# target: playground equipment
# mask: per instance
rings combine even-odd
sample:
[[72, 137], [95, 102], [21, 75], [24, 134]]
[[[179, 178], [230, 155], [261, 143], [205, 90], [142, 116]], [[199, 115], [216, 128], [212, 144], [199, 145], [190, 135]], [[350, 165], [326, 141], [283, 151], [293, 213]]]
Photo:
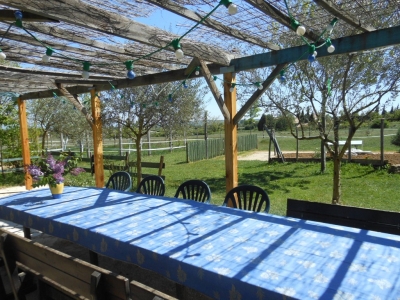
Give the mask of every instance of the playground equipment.
[[257, 126], [259, 131], [261, 131], [265, 130], [269, 136], [270, 137], [269, 152], [269, 157], [271, 157], [271, 141], [274, 145], [277, 156], [282, 160], [280, 161], [285, 162], [285, 160], [282, 152], [280, 148], [277, 140], [273, 131], [274, 130], [270, 130], [266, 125], [266, 118], [263, 114], [259, 121]]

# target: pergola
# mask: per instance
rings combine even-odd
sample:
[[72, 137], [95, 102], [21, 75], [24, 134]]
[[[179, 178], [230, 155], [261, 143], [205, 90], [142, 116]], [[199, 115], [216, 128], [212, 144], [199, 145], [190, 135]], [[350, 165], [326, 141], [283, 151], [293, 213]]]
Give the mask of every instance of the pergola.
[[[0, 95], [13, 95], [18, 97], [24, 165], [30, 163], [29, 145], [25, 101], [57, 95], [66, 97], [86, 118], [92, 124], [96, 170], [103, 170], [102, 129], [100, 119], [100, 92], [114, 87], [118, 89], [169, 82], [181, 82], [188, 79], [204, 77], [224, 117], [225, 129], [226, 189], [229, 190], [238, 184], [237, 159], [237, 124], [245, 114], [289, 64], [304, 59], [317, 48], [318, 58], [362, 51], [400, 44], [400, 4], [398, 0], [375, 1], [371, 0], [246, 0], [213, 2], [202, 0], [157, 0], [135, 1], [111, 0], [0, 0], [0, 48], [8, 61], [17, 63], [20, 67], [0, 65]], [[237, 73], [270, 66], [272, 71], [264, 80], [254, 83], [254, 92], [240, 109], [236, 108], [236, 91], [234, 87]], [[180, 35], [165, 31], [162, 22], [157, 28], [134, 21], [155, 14], [161, 15], [178, 14], [183, 20], [179, 27]], [[90, 92], [92, 113], [87, 112], [77, 95]], [[297, 47], [283, 48], [281, 40], [297, 39]], [[96, 187], [104, 187], [104, 172], [96, 172]], [[220, 92], [215, 82], [215, 77], [222, 74], [224, 91]], [[131, 69], [137, 74], [134, 79], [127, 79], [125, 73]], [[295, 35], [302, 25], [306, 30], [302, 37]], [[182, 49], [185, 55], [180, 59], [173, 53]], [[335, 52], [326, 49], [331, 43], [336, 47]], [[82, 70], [90, 73], [89, 77], [82, 78]], [[25, 182], [28, 190], [32, 187], [29, 179]], [[17, 17], [16, 11], [22, 11], [22, 20]], [[237, 4], [237, 14], [231, 15], [234, 9]]]

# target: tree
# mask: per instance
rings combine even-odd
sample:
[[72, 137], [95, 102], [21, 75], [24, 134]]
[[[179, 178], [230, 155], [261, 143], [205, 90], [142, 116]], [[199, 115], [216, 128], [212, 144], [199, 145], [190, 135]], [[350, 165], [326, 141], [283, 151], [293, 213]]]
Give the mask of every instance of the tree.
[[187, 84], [187, 88], [179, 88], [170, 96], [170, 90], [174, 87], [169, 84], [158, 85], [154, 85], [110, 91], [103, 94], [102, 111], [103, 124], [113, 127], [121, 125], [125, 134], [129, 136], [135, 142], [137, 165], [137, 183], [141, 181], [142, 175], [141, 162], [142, 158], [141, 145], [142, 137], [146, 135], [148, 131], [158, 125], [167, 130], [168, 134], [173, 134], [185, 129], [201, 107], [202, 100], [202, 94], [199, 88], [199, 81], [193, 80]]
[[16, 102], [12, 97], [8, 96], [0, 96], [0, 145], [1, 149], [7, 149], [7, 153], [15, 155], [20, 154], [21, 150], [20, 140], [19, 136], [20, 132], [19, 127], [18, 112]]
[[[341, 167], [341, 160], [348, 149], [352, 138], [357, 130], [390, 94], [393, 98], [398, 95], [400, 74], [396, 69], [399, 62], [399, 47], [389, 49], [360, 54], [339, 55], [334, 58], [322, 58], [312, 64], [304, 61], [296, 63], [289, 68], [286, 73], [288, 80], [287, 85], [274, 84], [272, 89], [266, 93], [265, 105], [270, 106], [272, 102], [285, 116], [294, 116], [298, 118], [300, 131], [297, 136], [292, 125], [291, 130], [293, 136], [298, 140], [320, 139], [323, 144], [321, 155], [325, 147], [332, 157], [334, 163], [332, 203], [340, 204], [341, 200], [341, 183], [340, 179]], [[319, 134], [314, 136], [306, 136], [304, 120], [301, 119], [302, 111], [310, 104], [315, 117]], [[350, 126], [345, 145], [339, 150], [339, 129], [341, 123], [346, 123]], [[327, 115], [332, 119], [331, 123], [327, 123]]]

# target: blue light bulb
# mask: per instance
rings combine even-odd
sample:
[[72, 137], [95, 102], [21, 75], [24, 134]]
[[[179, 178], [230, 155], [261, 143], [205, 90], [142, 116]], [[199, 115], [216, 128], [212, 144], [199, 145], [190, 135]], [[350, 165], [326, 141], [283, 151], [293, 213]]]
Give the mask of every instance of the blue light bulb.
[[183, 85], [183, 86], [186, 90], [188, 87], [188, 86], [184, 80]]
[[135, 72], [134, 74], [133, 70], [129, 70], [127, 73], [127, 78], [132, 79], [136, 78], [135, 77]]
[[172, 94], [170, 94], [168, 95], [168, 99], [171, 103], [173, 99], [172, 98]]
[[310, 54], [308, 57], [308, 61], [311, 63], [315, 61], [315, 55], [314, 54]]
[[14, 15], [17, 20], [22, 20], [23, 16], [22, 12], [20, 11], [16, 11], [15, 10]]
[[280, 81], [281, 83], [285, 83], [286, 81], [286, 77], [283, 75], [280, 76]]

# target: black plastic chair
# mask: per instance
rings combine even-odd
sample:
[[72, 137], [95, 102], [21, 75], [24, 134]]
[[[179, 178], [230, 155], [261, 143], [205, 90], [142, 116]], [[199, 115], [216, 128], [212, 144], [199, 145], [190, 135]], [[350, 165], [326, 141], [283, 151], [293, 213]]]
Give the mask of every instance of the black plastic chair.
[[159, 176], [155, 175], [151, 175], [144, 178], [143, 178], [138, 187], [136, 191], [138, 193], [150, 195], [160, 196], [164, 196], [165, 192], [165, 184], [163, 179]]
[[125, 191], [127, 192], [131, 190], [132, 186], [132, 180], [130, 174], [124, 171], [118, 171], [111, 175], [105, 187], [108, 188], [116, 190]]
[[261, 212], [268, 213], [270, 208], [270, 200], [266, 192], [261, 188], [257, 186], [249, 185], [240, 185], [230, 190], [227, 194], [224, 201], [223, 206], [227, 206], [228, 202], [232, 203], [233, 208], [237, 208], [257, 212]]
[[183, 199], [188, 199], [193, 200], [199, 202], [209, 203], [211, 199], [211, 192], [209, 187], [204, 181], [198, 180], [188, 180], [180, 185], [178, 188], [174, 197], [179, 199], [181, 194]]

